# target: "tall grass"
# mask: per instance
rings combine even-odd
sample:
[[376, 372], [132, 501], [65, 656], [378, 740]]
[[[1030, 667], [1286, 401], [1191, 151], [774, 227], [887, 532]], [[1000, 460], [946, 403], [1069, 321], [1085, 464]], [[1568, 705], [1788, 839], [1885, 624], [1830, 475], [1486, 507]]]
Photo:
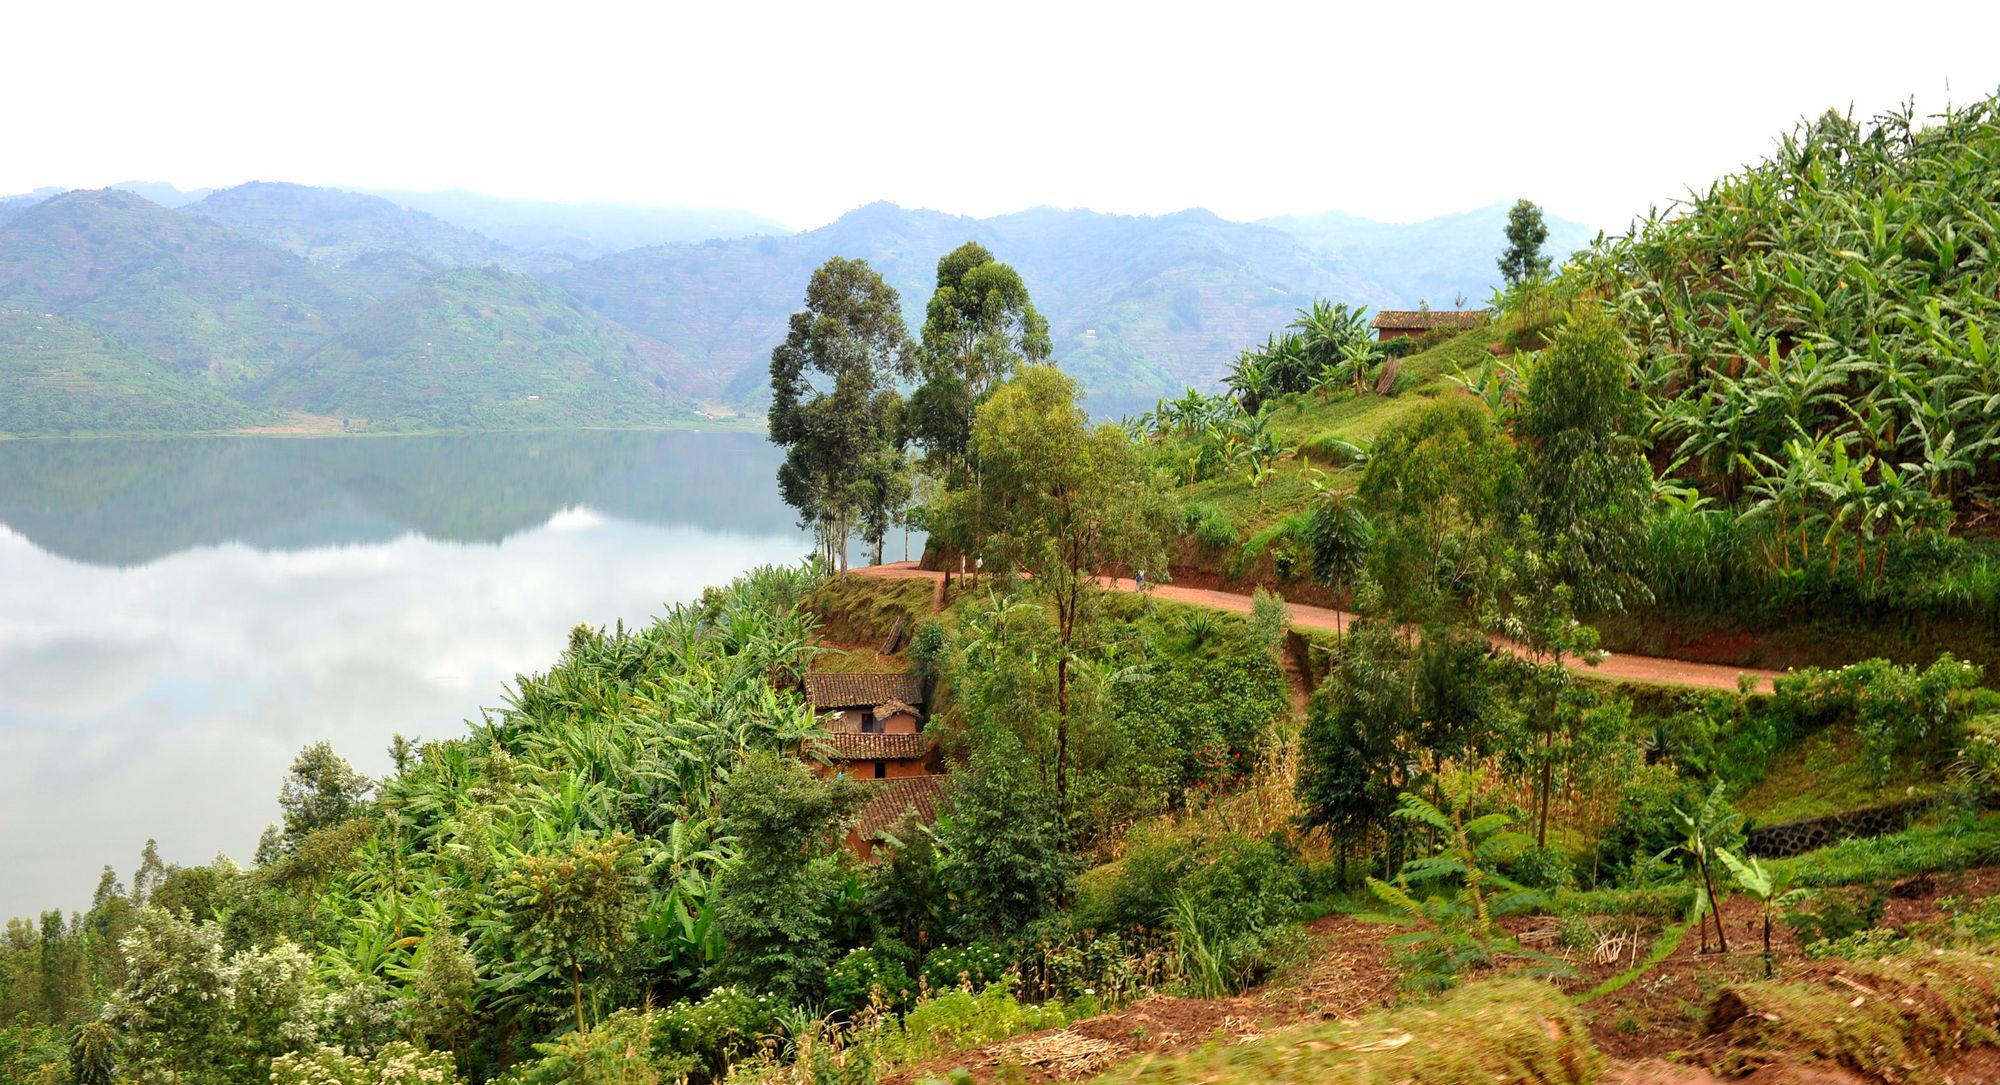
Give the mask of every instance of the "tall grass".
[[1186, 890], [1176, 890], [1171, 897], [1169, 922], [1174, 932], [1179, 966], [1192, 995], [1202, 998], [1221, 998], [1234, 993], [1231, 977], [1231, 956], [1226, 935], [1212, 928], [1191, 895]]

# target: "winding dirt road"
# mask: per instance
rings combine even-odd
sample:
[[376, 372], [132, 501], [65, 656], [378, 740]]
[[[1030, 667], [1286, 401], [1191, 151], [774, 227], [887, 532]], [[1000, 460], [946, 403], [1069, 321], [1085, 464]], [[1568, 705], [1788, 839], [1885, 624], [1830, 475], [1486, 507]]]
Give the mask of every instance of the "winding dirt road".
[[[1570, 663], [1577, 671], [1612, 680], [1651, 683], [1683, 687], [1736, 691], [1740, 675], [1752, 676], [1758, 690], [1769, 691], [1778, 671], [1737, 668], [1675, 659], [1612, 652], [1600, 665], [1591, 666], [1578, 659]], [[1250, 596], [1213, 590], [1168, 585], [1149, 585], [1147, 591], [1159, 599], [1247, 614], [1251, 608]], [[1331, 631], [1343, 630], [1356, 619], [1354, 614], [1329, 608], [1289, 603], [1294, 626]], [[901, 562], [853, 569], [860, 575], [894, 579], [926, 579], [937, 582], [942, 593], [942, 573], [918, 569], [915, 562]], [[1099, 580], [1113, 590], [1136, 591], [1138, 586], [1130, 579]], [[1496, 644], [1513, 650], [1517, 647], [1501, 638], [1493, 638]]]

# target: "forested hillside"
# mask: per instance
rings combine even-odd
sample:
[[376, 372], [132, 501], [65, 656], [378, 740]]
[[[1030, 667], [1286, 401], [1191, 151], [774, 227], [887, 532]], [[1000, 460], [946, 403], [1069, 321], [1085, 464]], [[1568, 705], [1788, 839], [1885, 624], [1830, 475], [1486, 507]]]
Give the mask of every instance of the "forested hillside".
[[433, 276], [350, 318], [330, 341], [275, 368], [246, 392], [246, 399], [272, 407], [396, 428], [506, 429], [593, 425], [654, 425], [689, 418], [688, 398], [712, 389], [705, 374], [676, 357], [670, 349], [632, 333], [579, 306], [559, 289], [530, 278], [491, 267], [459, 269]]
[[593, 202], [566, 202], [500, 197], [465, 191], [422, 192], [384, 189], [371, 192], [401, 206], [429, 214], [518, 250], [581, 261], [628, 249], [667, 244], [696, 244], [713, 239], [753, 236], [781, 236], [794, 231], [776, 221], [744, 210], [656, 207]]

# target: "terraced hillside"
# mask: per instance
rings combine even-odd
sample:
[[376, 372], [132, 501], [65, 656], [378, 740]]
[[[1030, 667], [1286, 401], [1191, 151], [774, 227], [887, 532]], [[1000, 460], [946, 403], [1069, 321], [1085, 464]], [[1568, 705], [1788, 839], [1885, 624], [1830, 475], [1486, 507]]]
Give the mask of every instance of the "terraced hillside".
[[5, 376], [6, 394], [0, 396], [0, 436], [29, 434], [176, 433], [225, 431], [268, 421], [265, 413], [228, 398], [203, 379], [174, 371], [89, 325], [64, 316], [0, 306], [0, 373]]

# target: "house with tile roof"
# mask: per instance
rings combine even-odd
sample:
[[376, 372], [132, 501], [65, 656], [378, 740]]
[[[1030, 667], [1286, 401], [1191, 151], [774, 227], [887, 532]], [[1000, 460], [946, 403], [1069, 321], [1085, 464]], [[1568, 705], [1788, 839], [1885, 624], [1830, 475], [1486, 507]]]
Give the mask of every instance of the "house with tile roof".
[[871, 792], [847, 838], [850, 846], [864, 859], [871, 857], [877, 840], [912, 816], [924, 822], [934, 819], [943, 797], [944, 760], [931, 737], [923, 733], [926, 687], [922, 676], [906, 673], [840, 674], [810, 673], [802, 683], [809, 703], [823, 716], [828, 734], [805, 750], [809, 762], [821, 776], [842, 776], [862, 782]]
[[1424, 310], [1407, 311], [1387, 310], [1378, 311], [1373, 322], [1379, 341], [1385, 342], [1396, 338], [1419, 337], [1432, 329], [1468, 330], [1484, 326], [1492, 320], [1492, 310]]

